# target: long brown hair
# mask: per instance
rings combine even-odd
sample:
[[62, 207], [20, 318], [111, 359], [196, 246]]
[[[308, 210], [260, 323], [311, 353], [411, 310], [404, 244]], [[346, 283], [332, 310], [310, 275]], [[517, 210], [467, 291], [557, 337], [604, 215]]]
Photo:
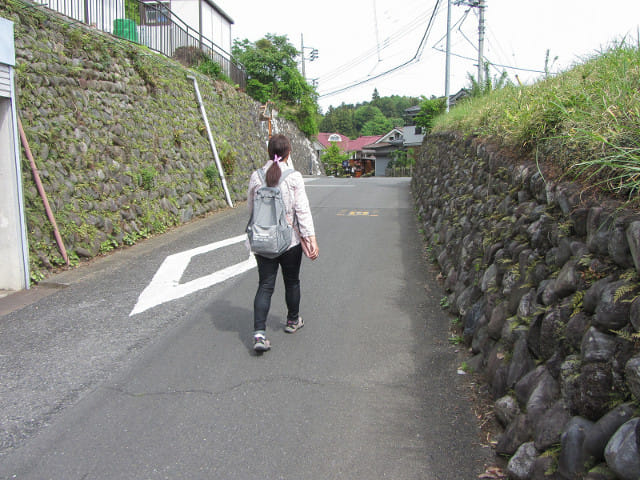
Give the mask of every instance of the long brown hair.
[[[287, 137], [280, 134], [278, 134], [271, 137], [268, 144], [268, 152], [270, 160], [274, 160], [276, 155], [284, 161], [289, 156], [291, 148], [290, 143]], [[281, 175], [281, 170], [277, 162], [274, 161], [268, 170], [266, 176], [267, 186], [273, 187], [278, 185]]]

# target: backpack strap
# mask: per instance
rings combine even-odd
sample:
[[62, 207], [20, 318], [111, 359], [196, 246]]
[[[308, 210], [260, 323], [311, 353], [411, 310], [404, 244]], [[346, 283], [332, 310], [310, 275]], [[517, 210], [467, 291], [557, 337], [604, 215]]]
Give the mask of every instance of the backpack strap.
[[287, 177], [291, 174], [295, 172], [295, 171], [293, 168], [283, 171], [278, 184], [278, 188], [281, 185], [286, 178]]
[[[295, 169], [288, 169], [283, 172], [282, 173], [279, 182], [277, 186], [279, 187], [282, 182], [286, 179], [286, 177], [295, 172]], [[266, 175], [265, 171], [261, 168], [260, 167], [257, 171], [260, 180], [263, 185], [266, 185]]]

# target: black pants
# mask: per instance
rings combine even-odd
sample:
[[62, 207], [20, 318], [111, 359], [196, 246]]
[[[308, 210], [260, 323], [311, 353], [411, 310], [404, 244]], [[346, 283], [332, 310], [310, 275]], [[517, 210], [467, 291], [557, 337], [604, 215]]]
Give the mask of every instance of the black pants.
[[299, 277], [302, 255], [302, 245], [297, 245], [276, 258], [271, 259], [256, 255], [259, 277], [259, 284], [254, 301], [254, 331], [264, 331], [266, 327], [266, 322], [271, 302], [271, 298], [274, 291], [278, 270], [281, 266], [285, 287], [285, 299], [288, 310], [287, 320], [297, 320], [299, 314], [300, 294], [300, 282]]

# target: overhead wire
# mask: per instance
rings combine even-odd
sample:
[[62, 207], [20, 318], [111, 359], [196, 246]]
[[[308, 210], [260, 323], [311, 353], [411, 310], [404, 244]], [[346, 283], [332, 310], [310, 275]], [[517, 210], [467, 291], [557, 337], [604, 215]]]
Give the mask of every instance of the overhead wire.
[[390, 46], [394, 42], [410, 34], [411, 33], [423, 24], [428, 15], [428, 12], [424, 12], [413, 20], [391, 35], [383, 40], [381, 48], [375, 47], [368, 50], [358, 56], [339, 66], [325, 74], [318, 77], [318, 82], [326, 82], [341, 75], [347, 71], [351, 70], [356, 66], [361, 64], [369, 59], [379, 53], [380, 50], [384, 50]]
[[355, 82], [351, 84], [326, 93], [320, 94], [319, 98], [331, 96], [345, 91], [355, 87], [369, 82], [403, 68], [418, 60], [424, 49], [425, 42], [432, 27], [440, 5], [442, 0], [436, 0], [436, 3], [434, 7], [426, 29], [413, 57], [405, 62], [374, 76]]
[[[472, 47], [477, 54], [478, 48], [476, 44], [468, 38], [466, 34], [462, 31], [462, 26], [466, 20], [467, 16], [471, 9], [467, 9], [463, 15], [452, 27], [452, 30], [456, 28], [461, 35]], [[496, 67], [534, 73], [546, 73], [540, 70], [527, 68], [517, 67], [505, 64], [495, 63], [488, 59], [486, 55], [482, 57], [495, 69], [498, 74], [503, 73], [494, 68]], [[477, 57], [474, 58], [452, 52], [450, 52], [450, 55], [477, 63]], [[446, 50], [436, 46], [446, 37], [442, 37], [436, 42], [434, 44], [432, 48], [437, 51], [444, 53], [446, 53]]]

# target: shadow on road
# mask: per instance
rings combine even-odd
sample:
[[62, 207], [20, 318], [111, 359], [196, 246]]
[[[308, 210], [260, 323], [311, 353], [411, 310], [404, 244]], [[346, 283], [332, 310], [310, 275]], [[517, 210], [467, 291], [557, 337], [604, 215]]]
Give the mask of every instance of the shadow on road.
[[[226, 299], [221, 301], [212, 301], [205, 307], [205, 312], [213, 325], [217, 330], [237, 333], [239, 341], [244, 344], [248, 351], [254, 356], [259, 356], [253, 349], [253, 310], [235, 305]], [[277, 329], [282, 330], [287, 322], [279, 315], [270, 313], [268, 320], [267, 326], [269, 330]], [[252, 299], [248, 300], [252, 302]]]

